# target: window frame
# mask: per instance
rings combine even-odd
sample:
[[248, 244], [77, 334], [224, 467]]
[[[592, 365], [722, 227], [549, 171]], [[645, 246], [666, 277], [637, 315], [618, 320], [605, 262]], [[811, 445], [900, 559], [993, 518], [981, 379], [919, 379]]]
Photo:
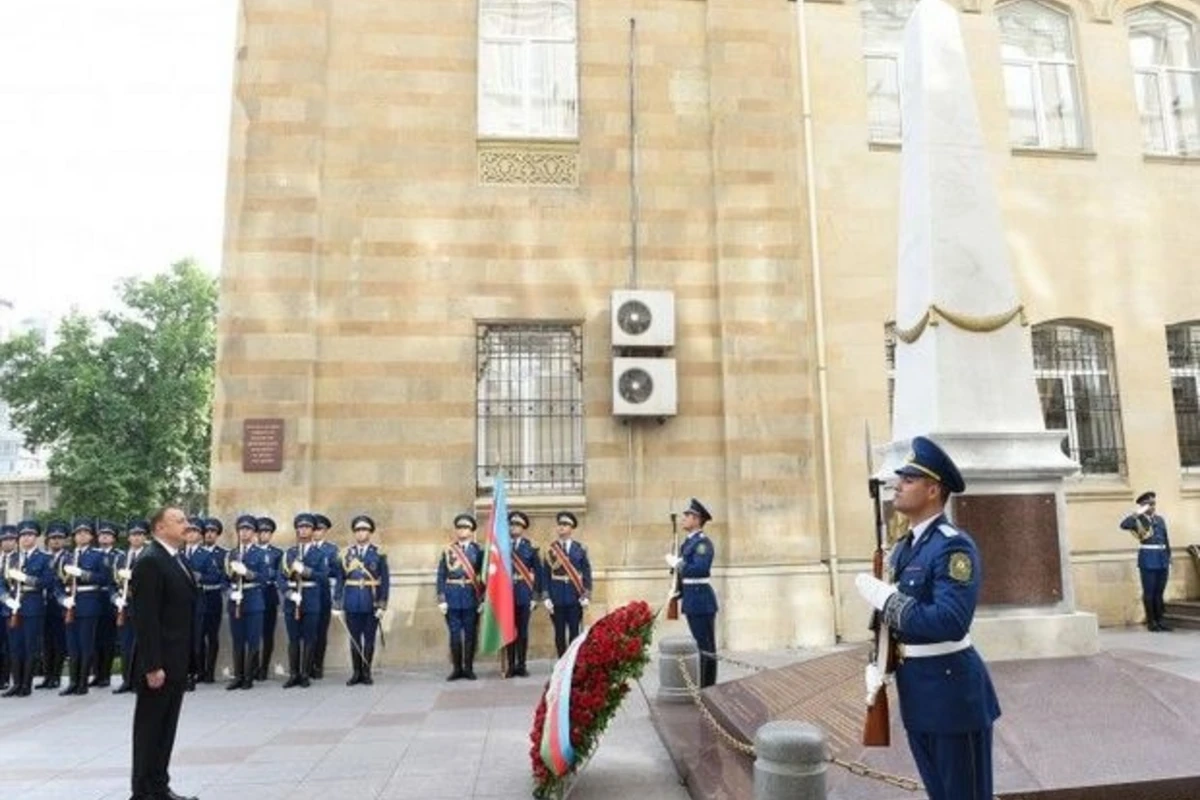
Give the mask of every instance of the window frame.
[[[476, 39], [476, 136], [480, 140], [574, 142], [579, 141], [581, 95], [580, 72], [579, 0], [558, 0], [570, 4], [572, 8], [573, 24], [573, 37], [568, 40], [547, 35], [529, 36], [500, 36], [484, 35], [484, 8], [488, 0], [477, 0], [476, 5], [477, 34]], [[573, 73], [574, 99], [572, 105], [570, 132], [558, 134], [530, 131], [533, 105], [530, 84], [529, 54], [535, 45], [571, 44], [573, 53]], [[486, 130], [484, 125], [485, 109], [483, 76], [484, 50], [488, 44], [514, 44], [520, 45], [522, 51], [523, 71], [522, 104], [523, 130], [519, 132]]]
[[[1131, 67], [1135, 82], [1135, 101], [1140, 123], [1146, 115], [1139, 92], [1138, 77], [1152, 77], [1159, 100], [1159, 122], [1164, 133], [1163, 150], [1150, 149], [1143, 125], [1143, 152], [1149, 155], [1170, 156], [1200, 156], [1200, 146], [1193, 150], [1188, 150], [1181, 130], [1182, 124], [1177, 117], [1170, 112], [1171, 103], [1165, 102], [1169, 94], [1163, 90], [1171, 86], [1170, 76], [1177, 74], [1191, 75], [1196, 91], [1196, 103], [1193, 113], [1195, 117], [1194, 123], [1200, 132], [1200, 48], [1196, 21], [1188, 15], [1164, 4], [1155, 3], [1131, 9], [1126, 15], [1127, 40], [1131, 51]], [[1150, 68], [1132, 62], [1132, 43], [1136, 17], [1156, 12], [1174, 19], [1188, 27], [1190, 31], [1189, 42], [1193, 66], [1189, 68], [1170, 67], [1160, 63]], [[1181, 140], [1185, 146], [1180, 147]]]
[[[1078, 40], [1074, 17], [1069, 9], [1045, 0], [1008, 0], [996, 6], [997, 27], [1000, 28], [1000, 18], [1008, 10], [1023, 5], [1034, 5], [1066, 19], [1072, 59], [1055, 59], [1024, 56], [1011, 57], [1004, 54], [1003, 30], [999, 30], [1000, 40], [1002, 81], [1005, 87], [1005, 100], [1009, 121], [1009, 144], [1014, 149], [1072, 152], [1086, 151], [1090, 145], [1087, 111], [1083, 89], [1082, 73], [1079, 65]], [[1070, 71], [1077, 124], [1078, 145], [1058, 145], [1047, 141], [1047, 116], [1042, 75], [1044, 67], [1067, 67]], [[1012, 134], [1012, 120], [1013, 108], [1008, 91], [1007, 73], [1010, 67], [1022, 68], [1031, 76], [1034, 121], [1038, 142], [1033, 144], [1015, 141]]]
[[[1181, 473], [1188, 475], [1200, 475], [1200, 458], [1193, 464], [1185, 464], [1184, 430], [1185, 426], [1181, 425], [1180, 410], [1175, 399], [1175, 382], [1180, 379], [1192, 381], [1194, 394], [1200, 401], [1200, 321], [1192, 320], [1166, 326], [1168, 368], [1172, 393], [1172, 402], [1180, 469]], [[1171, 363], [1171, 333], [1177, 330], [1188, 331], [1195, 328], [1197, 347], [1191, 348], [1196, 355], [1193, 363], [1183, 366], [1176, 366]], [[1200, 405], [1195, 412], [1196, 422], [1200, 423]], [[1200, 432], [1200, 424], [1193, 426]], [[1188, 336], [1189, 341], [1194, 337]]]

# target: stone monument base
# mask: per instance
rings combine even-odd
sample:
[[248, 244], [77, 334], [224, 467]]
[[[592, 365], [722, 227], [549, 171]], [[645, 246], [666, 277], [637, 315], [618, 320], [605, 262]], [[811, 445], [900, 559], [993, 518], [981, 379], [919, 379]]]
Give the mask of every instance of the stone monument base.
[[[1194, 743], [1200, 740], [1200, 687], [1196, 682], [1142, 664], [1137, 650], [1082, 657], [1004, 661], [989, 665], [1004, 713], [994, 729], [995, 790], [999, 797], [1008, 800], [1191, 800], [1200, 797], [1200, 762], [1195, 758]], [[757, 727], [770, 720], [791, 719], [812, 722], [826, 731], [832, 756], [898, 776], [918, 778], [909, 752], [894, 689], [889, 690], [892, 709], [892, 745], [887, 748], [862, 748], [860, 738], [864, 711], [862, 673], [867, 654], [863, 648], [824, 656], [707, 688], [702, 694], [704, 706], [725, 732], [719, 735], [694, 705], [655, 703], [654, 714], [658, 729], [693, 800], [746, 800], [753, 797], [753, 760], [726, 742], [725, 737], [751, 743]], [[828, 800], [912, 800], [925, 795], [829, 766]]]
[[1095, 655], [1098, 651], [1099, 632], [1097, 616], [1088, 612], [1018, 611], [1006, 610], [993, 617], [985, 609], [976, 614], [971, 627], [971, 639], [987, 662], [1032, 658], [1057, 658]]

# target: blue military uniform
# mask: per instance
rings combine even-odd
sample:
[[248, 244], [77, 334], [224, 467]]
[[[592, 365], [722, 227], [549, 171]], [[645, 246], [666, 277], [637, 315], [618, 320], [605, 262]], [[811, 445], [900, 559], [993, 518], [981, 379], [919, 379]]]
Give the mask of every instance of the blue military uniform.
[[[40, 689], [57, 689], [61, 684], [61, 674], [66, 655], [66, 635], [63, 609], [56, 598], [57, 579], [68, 552], [64, 547], [57, 550], [50, 549], [49, 554], [52, 574], [56, 580], [47, 585], [45, 591], [45, 607], [42, 660], [45, 673], [42, 680], [35, 688]], [[47, 523], [46, 536], [47, 543], [64, 541], [67, 535], [69, 526], [65, 521], [54, 520]]]
[[228, 609], [233, 650], [232, 662], [234, 678], [227, 686], [227, 690], [252, 688], [263, 636], [263, 618], [266, 608], [265, 592], [273, 574], [267, 549], [252, 540], [249, 545], [241, 543], [241, 532], [246, 529], [256, 533], [258, 520], [249, 514], [237, 517], [236, 525], [240, 542], [226, 553], [225, 572], [229, 585]]
[[[437, 594], [439, 606], [446, 617], [453, 670], [446, 680], [474, 679], [473, 662], [476, 645], [478, 611], [482, 588], [482, 572], [483, 550], [473, 540], [463, 543], [455, 542], [444, 548], [439, 559], [437, 574]], [[473, 515], [465, 513], [455, 516], [454, 528], [476, 530], [477, 524]]]
[[[910, 747], [930, 800], [982, 800], [992, 797], [992, 726], [1001, 713], [987, 668], [967, 636], [977, 604], [982, 577], [978, 552], [970, 536], [939, 514], [922, 522], [897, 542], [888, 564], [895, 583], [880, 610], [894, 640], [900, 643], [900, 662], [895, 674], [902, 715]], [[897, 475], [934, 479], [951, 493], [964, 491], [966, 485], [953, 461], [931, 440], [917, 436], [913, 441], [913, 453]]]
[[[346, 549], [338, 568], [340, 577], [333, 605], [343, 611], [351, 641], [352, 675], [346, 685], [364, 684], [370, 686], [373, 682], [371, 671], [379, 619], [387, 608], [390, 588], [389, 568], [385, 553], [372, 543], [361, 544], [356, 543]], [[353, 531], [364, 530], [375, 531], [375, 523], [368, 515], [358, 515], [351, 521]]]
[[[5, 610], [10, 612], [6, 627], [12, 680], [10, 688], [4, 693], [4, 697], [23, 697], [32, 694], [33, 660], [41, 651], [46, 601], [45, 590], [54, 582], [50, 556], [33, 546], [27, 549], [21, 547], [7, 556], [0, 585], [0, 598], [5, 604]], [[36, 520], [24, 520], [14, 528], [18, 536], [41, 535], [41, 526]]]
[[[715, 618], [719, 608], [714, 590], [711, 585], [711, 569], [715, 554], [714, 545], [701, 528], [695, 530], [681, 543], [676, 566], [677, 592], [681, 598], [682, 610], [699, 651], [699, 675], [701, 688], [715, 684], [718, 666], [716, 657]], [[691, 499], [684, 513], [696, 516], [702, 526], [713, 519], [708, 509], [695, 498]]]
[[[67, 654], [70, 660], [69, 683], [60, 695], [87, 694], [90, 667], [95, 657], [96, 633], [99, 619], [109, 605], [108, 590], [111, 579], [111, 570], [108, 559], [100, 550], [92, 546], [90, 542], [76, 547], [64, 557], [55, 595], [65, 610]], [[80, 518], [74, 521], [72, 527], [75, 534], [86, 533], [94, 536], [96, 526], [90, 519]]]
[[[198, 682], [205, 682], [207, 665], [205, 621], [211, 594], [219, 609], [224, 581], [221, 563], [214, 563], [212, 552], [202, 544], [186, 543], [181, 551], [182, 560], [192, 574], [197, 590], [194, 596], [192, 650], [189, 669], [189, 690]], [[186, 526], [189, 531], [203, 531], [205, 520], [201, 517], [188, 517]]]
[[541, 558], [538, 549], [529, 538], [524, 535], [530, 525], [529, 517], [523, 512], [515, 510], [509, 513], [508, 520], [512, 533], [511, 540], [513, 572], [512, 576], [515, 611], [516, 640], [505, 648], [508, 668], [506, 677], [528, 676], [526, 665], [531, 612], [543, 589], [542, 580]]
[[[329, 578], [322, 584], [320, 596], [321, 600], [317, 637], [313, 652], [312, 677], [316, 679], [323, 678], [324, 666], [333, 602], [333, 587], [340, 578], [341, 561], [338, 554], [338, 546], [325, 538], [315, 543], [326, 556]], [[332, 527], [332, 521], [324, 514], [314, 513], [315, 531], [329, 531]]]
[[1146, 514], [1140, 512], [1128, 515], [1120, 522], [1120, 527], [1131, 532], [1139, 542], [1138, 563], [1146, 621], [1149, 630], [1157, 632], [1172, 630], [1163, 621], [1165, 610], [1165, 593], [1171, 562], [1170, 543], [1165, 519], [1155, 513], [1156, 492], [1148, 491], [1138, 496], [1135, 502], [1139, 507], [1151, 506]]
[[202, 673], [198, 680], [205, 683], [214, 683], [220, 643], [220, 630], [224, 610], [223, 605], [224, 591], [228, 585], [225, 570], [227, 551], [220, 544], [207, 544], [208, 534], [215, 532], [218, 537], [223, 531], [223, 525], [218, 518], [206, 518], [202, 523], [206, 543], [199, 548], [208, 556], [199, 556], [199, 580], [203, 604], [201, 614], [202, 627], [200, 644]]
[[[285, 552], [277, 579], [277, 585], [284, 598], [283, 613], [289, 639], [289, 678], [283, 687], [308, 686], [320, 615], [320, 602], [321, 584], [328, 581], [328, 560], [324, 551], [316, 543], [305, 542], [288, 548]], [[315, 520], [312, 514], [302, 513], [294, 517], [294, 527], [314, 526]]]
[[[543, 565], [542, 578], [554, 627], [557, 655], [561, 657], [569, 644], [579, 634], [584, 608], [589, 604], [592, 587], [591, 567], [586, 548], [582, 543], [567, 538], [554, 541], [547, 550]], [[556, 523], [575, 529], [578, 523], [574, 513], [562, 511], [556, 515]]]
[[[135, 628], [132, 618], [132, 571], [139, 559], [146, 554], [146, 545], [134, 549], [131, 541], [129, 551], [118, 551], [113, 562], [113, 583], [112, 596], [114, 605], [117, 609], [117, 640], [122, 660], [122, 682], [113, 694], [131, 693], [133, 689], [132, 670], [133, 653], [135, 644]], [[147, 520], [132, 519], [128, 521], [126, 528], [127, 534], [131, 537], [138, 534], [146, 537], [149, 533], [149, 524]]]
[[[108, 601], [103, 604], [102, 612], [97, 622], [96, 643], [96, 657], [94, 667], [94, 676], [89, 685], [96, 687], [106, 687], [110, 685], [112, 666], [117, 650], [117, 610], [112, 601], [111, 579]], [[108, 520], [99, 520], [96, 529], [97, 537], [111, 537], [114, 542], [99, 541], [97, 549], [104, 554], [109, 572], [113, 573], [117, 557], [122, 552], [114, 546], [116, 538], [120, 532], [119, 526]]]
[[279, 616], [280, 595], [277, 583], [284, 553], [283, 549], [269, 542], [262, 544], [262, 534], [273, 534], [276, 529], [276, 522], [271, 517], [258, 517], [256, 523], [260, 546], [266, 551], [267, 577], [264, 588], [263, 639], [261, 655], [258, 660], [255, 675], [256, 680], [267, 680], [269, 676], [270, 664], [274, 649], [277, 623]]

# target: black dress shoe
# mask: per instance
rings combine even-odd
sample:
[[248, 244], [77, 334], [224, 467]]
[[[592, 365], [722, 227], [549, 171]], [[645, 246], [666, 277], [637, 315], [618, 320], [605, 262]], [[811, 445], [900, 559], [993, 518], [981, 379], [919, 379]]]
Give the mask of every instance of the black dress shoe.
[[164, 800], [198, 800], [198, 798], [193, 796], [184, 796], [178, 794], [172, 790], [168, 789], [165, 795], [163, 795]]
[[118, 694], [131, 693], [133, 690], [130, 685], [126, 683], [122, 683], [118, 688], [113, 691], [113, 694]]

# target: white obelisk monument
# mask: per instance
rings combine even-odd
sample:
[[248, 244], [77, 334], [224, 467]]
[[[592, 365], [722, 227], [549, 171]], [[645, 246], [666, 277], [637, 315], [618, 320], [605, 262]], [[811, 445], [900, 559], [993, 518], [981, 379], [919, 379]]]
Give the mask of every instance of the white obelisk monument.
[[896, 310], [897, 341], [892, 443], [886, 447], [884, 472], [889, 473], [906, 458], [913, 435], [929, 435], [951, 455], [964, 475], [968, 490], [952, 502], [950, 515], [971, 533], [981, 549], [984, 580], [971, 638], [992, 659], [1088, 654], [1096, 651], [1097, 617], [1075, 611], [1067, 540], [1063, 478], [1079, 469], [1061, 450], [1066, 431], [1046, 431], [1034, 378], [1030, 334], [1010, 261], [956, 11], [943, 0], [920, 0], [907, 26], [902, 61], [902, 168]]

